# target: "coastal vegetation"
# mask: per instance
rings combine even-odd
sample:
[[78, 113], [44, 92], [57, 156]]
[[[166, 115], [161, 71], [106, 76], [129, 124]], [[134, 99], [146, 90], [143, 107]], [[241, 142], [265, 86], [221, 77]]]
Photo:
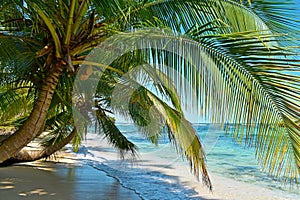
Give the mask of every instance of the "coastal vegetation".
[[[184, 99], [188, 90], [178, 88], [178, 84], [168, 81], [175, 79], [173, 71], [166, 71], [162, 68], [149, 66], [141, 72], [155, 82], [155, 91], [135, 80], [138, 86], [130, 96], [123, 95], [128, 101], [128, 107], [117, 106], [111, 102], [116, 88], [121, 86], [126, 94], [126, 82], [123, 75], [144, 64], [153, 63], [173, 69], [178, 75], [192, 83], [193, 88], [197, 88], [195, 98], [191, 99], [200, 116], [214, 123], [225, 123], [246, 124], [246, 126], [235, 126], [233, 137], [249, 146], [255, 146], [256, 155], [264, 170], [271, 174], [292, 181], [298, 180], [300, 173], [300, 107], [299, 96], [300, 92], [299, 53], [297, 31], [298, 16], [293, 16], [288, 10], [292, 10], [296, 2], [290, 1], [283, 2], [255, 0], [251, 1], [197, 0], [109, 0], [105, 1], [95, 0], [2, 0], [0, 7], [0, 127], [14, 127], [15, 132], [0, 142], [0, 163], [4, 165], [46, 158], [72, 141], [75, 150], [92, 124], [98, 127], [99, 134], [103, 134], [113, 146], [120, 150], [121, 155], [128, 153], [134, 156], [137, 152], [136, 146], [124, 136], [115, 124], [114, 113], [120, 114], [131, 120], [151, 142], [156, 143], [160, 136], [165, 133], [176, 146], [178, 151], [190, 161], [192, 170], [197, 177], [201, 176], [206, 185], [212, 187], [205, 164], [205, 155], [202, 145], [191, 123], [184, 117]], [[133, 37], [131, 33], [151, 34], [156, 41], [166, 42], [169, 38], [183, 36], [190, 41], [194, 41], [197, 48], [192, 54], [203, 58], [191, 65], [189, 57], [175, 55], [149, 43], [144, 48], [124, 53], [108, 66], [104, 66], [100, 77], [98, 77], [93, 102], [85, 102], [85, 94], [74, 94], [74, 82], [78, 78], [82, 81], [88, 80], [102, 63], [89, 63], [82, 74], [77, 73], [83, 69], [88, 55], [98, 46], [112, 38], [129, 40]], [[41, 138], [43, 149], [34, 151], [24, 150], [25, 146], [36, 138]], [[73, 120], [74, 104], [83, 120], [79, 123]], [[89, 112], [81, 112], [95, 107], [92, 118]]]

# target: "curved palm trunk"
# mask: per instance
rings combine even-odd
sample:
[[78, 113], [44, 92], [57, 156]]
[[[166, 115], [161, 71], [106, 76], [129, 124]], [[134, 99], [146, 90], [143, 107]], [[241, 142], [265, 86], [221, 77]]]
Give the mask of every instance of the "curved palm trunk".
[[30, 162], [35, 161], [40, 159], [49, 157], [50, 156], [61, 149], [66, 145], [73, 139], [77, 132], [76, 128], [74, 128], [72, 132], [60, 142], [52, 146], [46, 148], [42, 150], [25, 150], [23, 149], [16, 154], [15, 155], [15, 156], [7, 160], [0, 164], [0, 166], [7, 166], [15, 163], [26, 162]]
[[3, 141], [0, 147], [0, 163], [5, 161], [12, 157], [24, 147], [38, 135], [43, 127], [45, 122], [47, 113], [54, 93], [60, 76], [63, 70], [62, 65], [60, 61], [56, 61], [51, 67], [52, 67], [49, 72], [41, 89], [38, 98], [34, 107], [29, 117], [23, 125], [23, 126], [7, 139]]

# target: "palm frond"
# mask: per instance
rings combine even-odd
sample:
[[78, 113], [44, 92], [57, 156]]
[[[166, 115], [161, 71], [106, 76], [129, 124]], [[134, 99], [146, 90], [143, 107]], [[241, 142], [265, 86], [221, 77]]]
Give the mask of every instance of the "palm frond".
[[[169, 138], [175, 145], [179, 153], [180, 153], [190, 161], [191, 169], [198, 179], [201, 173], [203, 181], [211, 190], [212, 186], [205, 165], [205, 155], [198, 137], [192, 126], [185, 118], [182, 112], [180, 100], [173, 82], [169, 77], [160, 70], [147, 65], [142, 67], [138, 64], [144, 60], [140, 60], [128, 59], [128, 57], [140, 56], [142, 52], [137, 51], [133, 53], [125, 54], [120, 58], [123, 61], [127, 60], [128, 64], [132, 67], [133, 71], [128, 71], [126, 75], [115, 77], [113, 92], [111, 95], [112, 100], [109, 105], [114, 111], [114, 113], [118, 113], [132, 120], [139, 131], [143, 135], [152, 142], [156, 144], [159, 138], [168, 134]], [[116, 65], [122, 69], [122, 65], [129, 66], [122, 62], [121, 66]]]
[[33, 100], [32, 96], [28, 96], [26, 91], [27, 89], [26, 88], [14, 89], [10, 89], [2, 87], [0, 87], [0, 117], [1, 125], [4, 126], [18, 126], [18, 121], [21, 119], [19, 118], [28, 117], [33, 105]]
[[107, 115], [100, 107], [99, 109], [95, 111], [96, 113], [96, 119], [100, 126], [99, 127], [100, 133], [102, 134], [108, 139], [109, 143], [119, 150], [120, 154], [121, 157], [124, 158], [125, 154], [129, 152], [130, 152], [132, 157], [134, 158], [137, 152], [137, 147], [123, 135], [116, 125], [113, 118], [108, 116]]
[[186, 120], [183, 114], [173, 109], [155, 95], [153, 93], [151, 94], [148, 90], [148, 93], [155, 106], [160, 113], [163, 117], [166, 122], [169, 132], [169, 136], [170, 140], [176, 144], [178, 148], [177, 149], [184, 154], [189, 161], [191, 169], [193, 173], [198, 179], [201, 173], [202, 175], [202, 180], [205, 185], [209, 187], [210, 190], [212, 190], [212, 184], [209, 177], [206, 167], [205, 162], [205, 154], [199, 139], [191, 123]]
[[188, 0], [174, 0], [170, 1], [146, 1], [145, 5], [139, 9], [136, 9], [134, 12], [130, 13], [132, 20], [129, 22], [137, 25], [149, 21], [148, 25], [152, 24], [157, 27], [157, 21], [172, 29], [177, 32], [182, 33], [188, 32], [193, 27], [199, 27], [206, 25], [207, 28], [204, 34], [212, 34], [236, 32], [255, 30], [265, 31], [269, 29], [263, 20], [256, 15], [252, 10], [245, 6], [234, 1], [216, 0], [206, 0], [202, 1]]
[[297, 26], [298, 27], [299, 25], [299, 21], [300, 19], [298, 14], [299, 10], [299, 2], [298, 2], [294, 0], [288, 0], [280, 2], [279, 1], [269, 0], [253, 0], [252, 3], [251, 8], [256, 14], [262, 18], [268, 27], [276, 33], [282, 33], [286, 34], [290, 37], [294, 38], [298, 36], [294, 34], [298, 32]]
[[[116, 51], [124, 52], [133, 51], [133, 47], [137, 49], [145, 49], [145, 55], [143, 60], [173, 69], [164, 71], [169, 78], [175, 80], [180, 76], [191, 84], [186, 87], [194, 88], [197, 98], [187, 98], [189, 103], [197, 108], [200, 115], [212, 122], [242, 124], [236, 126], [234, 136], [255, 146], [258, 158], [265, 170], [274, 175], [279, 175], [287, 177], [291, 180], [299, 178], [299, 132], [299, 126], [294, 122], [298, 116], [299, 104], [299, 91], [296, 86], [300, 84], [298, 75], [294, 74], [292, 80], [296, 79], [294, 87], [291, 81], [284, 83], [283, 78], [289, 74], [282, 77], [283, 84], [271, 80], [272, 74], [279, 80], [281, 75], [272, 68], [268, 68], [268, 64], [276, 66], [284, 71], [292, 72], [299, 68], [298, 61], [293, 53], [284, 51], [273, 46], [267, 47], [257, 38], [245, 33], [238, 33], [245, 36], [235, 40], [230, 38], [221, 40], [202, 41], [198, 43], [185, 38], [177, 38], [166, 33], [151, 31], [119, 34], [117, 39], [106, 41], [111, 45], [121, 48]], [[262, 55], [243, 54], [234, 50], [239, 44], [243, 46], [248, 46], [250, 52], [256, 50]], [[185, 82], [177, 82], [175, 86], [181, 95], [189, 97], [190, 91], [181, 87]], [[100, 58], [104, 63], [113, 57], [111, 52], [99, 52], [95, 50], [94, 55], [104, 55]], [[284, 102], [289, 97], [293, 97], [290, 101]], [[215, 48], [219, 45], [224, 48]], [[230, 41], [234, 44], [229, 45]]]

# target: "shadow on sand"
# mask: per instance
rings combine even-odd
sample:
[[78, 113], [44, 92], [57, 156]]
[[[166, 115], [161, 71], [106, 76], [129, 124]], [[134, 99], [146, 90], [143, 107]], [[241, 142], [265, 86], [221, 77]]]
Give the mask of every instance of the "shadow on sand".
[[[137, 166], [133, 163], [120, 160], [108, 160], [101, 157], [101, 154], [94, 154], [90, 152], [103, 152], [104, 149], [97, 147], [89, 147], [84, 154], [92, 156], [92, 159], [82, 158], [82, 161], [88, 165], [100, 171], [105, 172], [109, 176], [114, 178], [124, 187], [134, 191], [137, 194], [143, 199], [154, 199], [165, 200], [174, 199], [179, 200], [183, 199], [186, 200], [190, 199], [193, 200], [205, 200], [208, 198], [202, 198], [193, 188], [184, 187], [177, 176], [167, 175], [159, 171], [155, 170], [150, 170], [148, 169], [154, 166], [157, 167], [172, 169], [172, 166], [159, 165], [151, 162], [150, 160], [144, 160]], [[96, 160], [99, 160], [96, 158], [100, 158], [101, 162]], [[210, 199], [213, 200], [219, 200], [217, 199]]]

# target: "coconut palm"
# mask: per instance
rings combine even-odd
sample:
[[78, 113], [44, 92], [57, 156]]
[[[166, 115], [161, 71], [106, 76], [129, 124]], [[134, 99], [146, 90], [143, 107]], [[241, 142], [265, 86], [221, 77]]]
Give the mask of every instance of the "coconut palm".
[[[9, 160], [32, 160], [50, 155], [68, 142], [79, 132], [85, 132], [84, 128], [76, 131], [70, 110], [72, 102], [79, 105], [83, 98], [78, 94], [77, 102], [71, 99], [74, 79], [78, 71], [83, 68], [86, 56], [93, 48], [117, 34], [119, 40], [129, 41], [133, 38], [132, 34], [124, 32], [136, 30], [138, 34], [146, 27], [157, 28], [170, 31], [174, 34], [152, 33], [152, 40], [166, 44], [175, 35], [183, 34], [197, 42], [191, 45], [195, 50], [194, 55], [200, 52], [208, 59], [191, 62], [186, 58], [181, 58], [169, 52], [156, 48], [150, 44], [145, 50], [139, 49], [121, 56], [109, 67], [105, 67], [98, 85], [94, 104], [97, 108], [95, 114], [96, 120], [102, 127], [103, 132], [116, 147], [123, 151], [135, 152], [135, 147], [118, 129], [108, 113], [119, 112], [130, 118], [140, 127], [148, 127], [149, 119], [155, 119], [159, 127], [166, 127], [170, 137], [189, 160], [196, 175], [202, 172], [203, 180], [211, 187], [204, 161], [205, 157], [201, 144], [190, 123], [185, 119], [182, 111], [180, 97], [187, 95], [184, 90], [180, 90], [176, 84], [166, 84], [172, 78], [172, 73], [157, 67], [150, 71], [142, 71], [156, 83], [157, 93], [136, 81], [138, 88], [131, 96], [123, 96], [129, 99], [129, 109], [125, 110], [118, 104], [111, 105], [111, 96], [116, 86], [126, 86], [126, 80], [120, 81], [125, 73], [141, 64], [149, 62], [171, 66], [192, 83], [197, 92], [197, 98], [191, 100], [199, 110], [199, 114], [214, 122], [246, 124], [246, 128], [236, 125], [234, 137], [256, 147], [258, 159], [271, 174], [278, 175], [284, 174], [288, 178], [298, 178], [300, 158], [299, 145], [299, 126], [296, 122], [299, 118], [299, 76], [293, 72], [299, 69], [297, 54], [286, 46], [291, 42], [289, 37], [284, 37], [278, 33], [288, 27], [290, 31], [294, 21], [288, 18], [278, 19], [278, 7], [282, 8], [290, 4], [280, 5], [258, 1], [242, 4], [238, 1], [217, 1], [213, 0], [193, 1], [96, 1], [83, 0], [59, 1], [27, 1], [1, 1], [1, 32], [0, 36], [1, 80], [8, 80], [2, 85], [3, 97], [9, 97], [9, 92], [16, 92], [15, 97], [21, 97], [24, 91], [28, 93], [29, 100], [34, 98], [34, 105], [30, 113], [21, 111], [13, 116], [22, 116], [18, 130], [10, 137], [2, 142], [0, 149], [0, 163]], [[33, 156], [26, 157], [21, 149], [45, 130], [51, 130], [55, 136], [48, 140], [52, 145], [54, 140], [59, 142]], [[152, 135], [146, 128], [142, 132], [155, 143], [160, 131]], [[92, 67], [102, 66], [100, 62], [92, 63]], [[165, 95], [169, 99], [165, 102], [160, 95]], [[84, 120], [81, 127], [85, 127], [89, 122]], [[89, 67], [84, 75], [89, 76]], [[81, 116], [86, 120], [90, 116]], [[7, 74], [8, 79], [2, 78]]]

